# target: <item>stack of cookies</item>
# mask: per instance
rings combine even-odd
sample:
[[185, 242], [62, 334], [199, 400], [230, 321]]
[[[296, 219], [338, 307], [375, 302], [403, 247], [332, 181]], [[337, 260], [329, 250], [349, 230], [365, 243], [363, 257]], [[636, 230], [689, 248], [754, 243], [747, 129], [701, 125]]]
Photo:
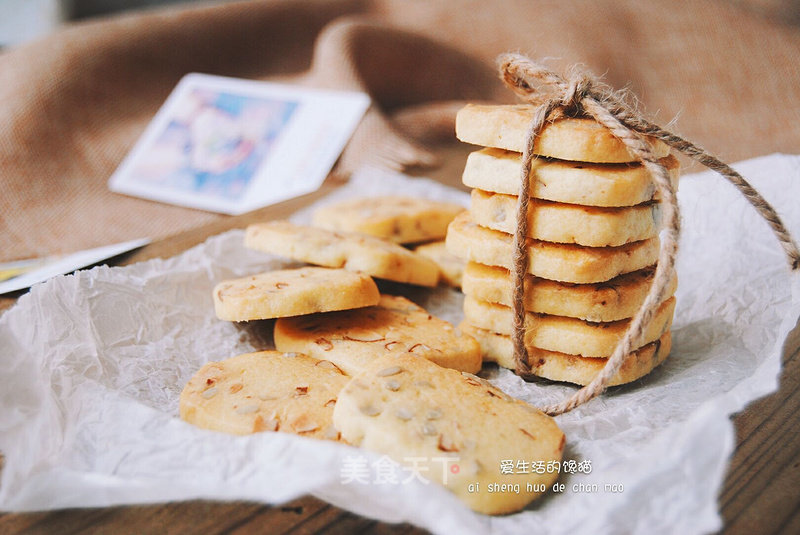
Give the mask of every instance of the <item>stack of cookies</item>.
[[[592, 119], [566, 117], [547, 124], [536, 139], [531, 173], [527, 239], [528, 263], [525, 285], [525, 340], [532, 372], [539, 377], [584, 385], [591, 381], [606, 363], [644, 299], [652, 281], [659, 250], [658, 232], [661, 209], [650, 176], [615, 136]], [[485, 359], [514, 370], [512, 341], [512, 242], [516, 227], [522, 153], [534, 106], [469, 105], [458, 113], [455, 132], [461, 141], [486, 147], [468, 156], [462, 182], [473, 189], [470, 210], [457, 217], [448, 228], [447, 249], [468, 261], [461, 286], [465, 295], [463, 330], [478, 339]], [[674, 292], [678, 281], [674, 278], [644, 337], [643, 344], [627, 357], [611, 384], [627, 383], [645, 375], [663, 361], [670, 352], [670, 329], [675, 305]], [[655, 139], [647, 139], [676, 184], [680, 166], [665, 144]]]

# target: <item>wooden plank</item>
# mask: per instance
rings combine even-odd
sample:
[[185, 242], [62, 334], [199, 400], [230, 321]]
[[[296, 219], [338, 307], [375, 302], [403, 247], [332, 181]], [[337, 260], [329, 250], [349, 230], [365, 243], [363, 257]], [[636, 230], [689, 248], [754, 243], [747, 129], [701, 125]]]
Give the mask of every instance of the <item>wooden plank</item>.
[[733, 420], [737, 427], [737, 444], [720, 497], [720, 506], [727, 533], [736, 534], [758, 533], [762, 534], [797, 533], [797, 531], [787, 531], [787, 526], [796, 525], [798, 509], [800, 502], [800, 430], [797, 425], [800, 407], [800, 351], [796, 351], [785, 359], [779, 392], [755, 402]]

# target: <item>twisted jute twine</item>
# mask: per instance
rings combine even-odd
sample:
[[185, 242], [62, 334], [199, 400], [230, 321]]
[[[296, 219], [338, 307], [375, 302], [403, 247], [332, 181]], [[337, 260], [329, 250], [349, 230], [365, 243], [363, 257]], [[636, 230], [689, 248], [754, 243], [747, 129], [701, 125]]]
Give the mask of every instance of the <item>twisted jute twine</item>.
[[601, 372], [589, 383], [563, 402], [542, 408], [545, 413], [555, 415], [570, 411], [602, 393], [627, 356], [641, 344], [644, 333], [665, 297], [666, 288], [674, 271], [680, 228], [680, 219], [676, 195], [667, 170], [660, 163], [645, 136], [656, 138], [720, 174], [732, 183], [768, 223], [787, 255], [791, 270], [800, 269], [800, 253], [794, 241], [774, 210], [746, 180], [730, 167], [694, 144], [644, 119], [638, 111], [625, 102], [623, 93], [613, 91], [610, 87], [584, 72], [575, 70], [566, 78], [519, 54], [505, 54], [497, 58], [500, 74], [506, 85], [525, 101], [536, 106], [525, 140], [518, 198], [517, 224], [513, 242], [513, 325], [512, 338], [516, 373], [527, 380], [533, 377], [525, 340], [524, 282], [528, 264], [526, 243], [532, 162], [535, 157], [534, 146], [537, 137], [547, 123], [563, 117], [590, 117], [609, 129], [644, 167], [652, 177], [662, 205], [662, 217], [660, 225], [661, 243], [654, 279], [643, 304], [631, 320], [628, 328]]

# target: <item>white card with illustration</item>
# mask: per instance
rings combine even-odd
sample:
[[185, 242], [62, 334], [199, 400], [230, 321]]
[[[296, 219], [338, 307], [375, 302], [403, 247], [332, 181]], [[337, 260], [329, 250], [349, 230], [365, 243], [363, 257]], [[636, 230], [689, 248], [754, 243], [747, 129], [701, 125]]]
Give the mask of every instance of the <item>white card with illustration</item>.
[[135, 146], [109, 180], [109, 186], [112, 191], [168, 203], [228, 214], [239, 214], [315, 191], [323, 182], [369, 105], [369, 97], [363, 93], [333, 91], [192, 73], [181, 80], [148, 126]]

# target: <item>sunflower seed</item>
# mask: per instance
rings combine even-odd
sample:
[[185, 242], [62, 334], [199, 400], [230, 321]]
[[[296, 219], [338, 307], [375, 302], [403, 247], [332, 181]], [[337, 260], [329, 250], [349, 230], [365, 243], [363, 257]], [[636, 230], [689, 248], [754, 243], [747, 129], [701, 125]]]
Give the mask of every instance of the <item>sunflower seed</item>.
[[241, 406], [235, 409], [235, 412], [240, 415], [245, 415], [254, 413], [258, 411], [259, 407], [255, 404], [250, 404], [252, 405], [247, 405]]
[[399, 419], [405, 421], [411, 420], [413, 417], [413, 412], [407, 408], [401, 407], [395, 411], [394, 415]]
[[395, 375], [403, 371], [404, 371], [402, 367], [398, 366], [391, 366], [381, 370], [376, 373], [376, 376], [381, 377], [386, 377], [390, 376]]
[[435, 420], [441, 418], [442, 414], [441, 410], [437, 408], [436, 408], [429, 410], [425, 417], [429, 420]]
[[375, 416], [379, 415], [382, 411], [376, 407], [372, 405], [366, 405], [368, 406], [363, 406], [358, 409], [364, 414], [368, 416]]

